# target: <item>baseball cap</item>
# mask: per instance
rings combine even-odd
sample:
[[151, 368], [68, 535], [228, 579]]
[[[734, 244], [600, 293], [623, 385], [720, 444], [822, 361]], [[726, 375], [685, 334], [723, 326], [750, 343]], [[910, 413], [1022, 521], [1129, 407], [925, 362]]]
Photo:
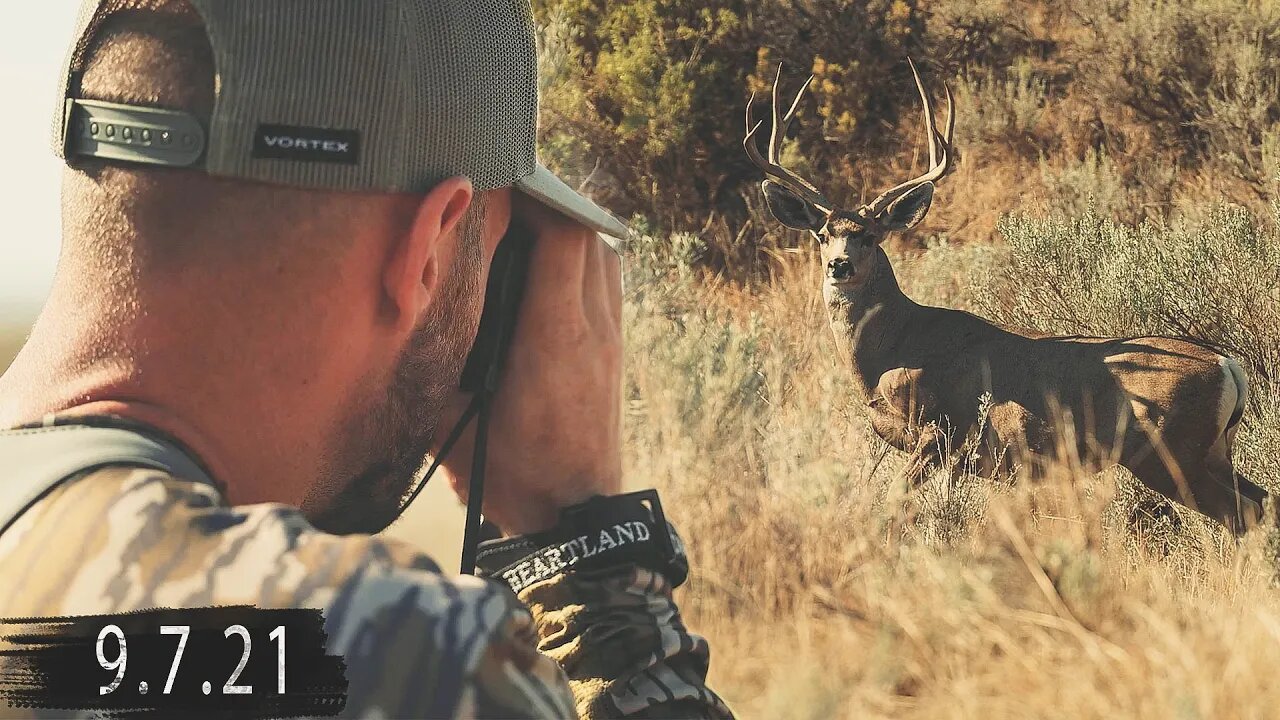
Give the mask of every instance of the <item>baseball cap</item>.
[[55, 119], [54, 144], [59, 157], [89, 156], [134, 163], [200, 169], [213, 175], [310, 188], [356, 191], [424, 192], [447, 177], [467, 176], [478, 191], [510, 186], [608, 236], [625, 239], [627, 227], [611, 214], [572, 189], [537, 160], [538, 91], [536, 36], [530, 0], [186, 0], [202, 18], [212, 49], [217, 76], [215, 106], [207, 121], [173, 109], [99, 102], [77, 97], [87, 52], [101, 23], [113, 12], [148, 6], [144, 0], [84, 0], [62, 78], [61, 104]]

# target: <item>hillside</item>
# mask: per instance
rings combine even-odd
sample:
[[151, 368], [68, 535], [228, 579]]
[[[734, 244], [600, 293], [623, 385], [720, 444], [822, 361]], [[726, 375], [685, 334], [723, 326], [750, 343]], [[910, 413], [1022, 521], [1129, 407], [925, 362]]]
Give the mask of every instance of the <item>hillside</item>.
[[934, 234], [960, 243], [997, 240], [996, 223], [1002, 214], [1025, 207], [1077, 212], [1090, 203], [1107, 216], [1135, 225], [1228, 199], [1265, 216], [1267, 189], [1280, 156], [1280, 4], [1266, 0], [936, 0], [629, 0], [609, 3], [539, 0], [534, 5], [547, 26], [543, 56], [545, 105], [542, 129], [545, 157], [617, 210], [639, 217], [658, 234], [691, 231], [703, 239], [701, 263], [736, 277], [774, 272], [782, 249], [804, 247], [804, 235], [780, 230], [763, 215], [755, 171], [742, 151], [743, 109], [755, 92], [755, 118], [767, 118], [765, 100], [780, 63], [785, 98], [811, 73], [815, 79], [784, 147], [785, 162], [808, 176], [835, 201], [853, 206], [923, 167], [919, 107], [906, 58], [914, 58], [940, 105], [944, 83], [954, 91], [957, 109], [956, 144], [960, 161], [952, 181], [940, 189], [944, 201], [909, 242], [919, 247]]

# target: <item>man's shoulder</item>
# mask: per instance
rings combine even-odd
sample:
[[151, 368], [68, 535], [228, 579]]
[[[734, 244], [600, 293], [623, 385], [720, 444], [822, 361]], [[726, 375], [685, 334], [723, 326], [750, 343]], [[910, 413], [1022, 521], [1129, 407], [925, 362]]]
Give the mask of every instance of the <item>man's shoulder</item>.
[[[498, 709], [497, 715], [523, 716], [531, 695], [553, 704], [546, 714], [567, 715], [563, 679], [556, 665], [537, 656], [535, 631], [530, 613], [506, 587], [472, 577], [446, 577], [429, 557], [402, 542], [371, 536], [335, 536], [315, 530], [296, 509], [281, 505], [226, 507], [215, 488], [147, 469], [110, 468], [86, 474], [59, 487], [25, 513], [0, 539], [0, 574], [15, 581], [0, 587], [0, 616], [88, 615], [161, 607], [198, 607], [236, 605], [319, 608], [324, 611], [329, 650], [345, 657], [350, 699], [359, 714], [449, 717], [480, 708]], [[530, 684], [516, 693], [510, 685], [513, 672]]]
[[275, 504], [229, 507], [208, 484], [186, 481], [156, 470], [116, 467], [93, 471], [60, 486], [28, 510], [0, 539], [0, 567], [11, 577], [23, 577], [26, 597], [44, 594], [48, 609], [67, 613], [124, 611], [143, 607], [248, 604], [270, 607], [328, 607], [344, 599], [356, 611], [375, 593], [390, 595], [393, 586], [447, 603], [448, 597], [463, 602], [492, 591], [486, 584], [472, 590], [471, 583], [447, 578], [429, 556], [402, 542], [368, 535], [336, 536], [318, 531], [294, 508]]

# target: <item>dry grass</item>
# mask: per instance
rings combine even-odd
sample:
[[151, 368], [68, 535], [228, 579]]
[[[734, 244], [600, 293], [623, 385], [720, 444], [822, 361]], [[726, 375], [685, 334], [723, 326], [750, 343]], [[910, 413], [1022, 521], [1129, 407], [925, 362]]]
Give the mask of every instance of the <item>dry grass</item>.
[[[870, 434], [834, 352], [818, 292], [817, 265], [803, 255], [788, 263], [774, 284], [750, 291], [697, 280], [678, 262], [664, 272], [661, 258], [640, 256], [633, 262], [627, 311], [630, 349], [627, 463], [634, 484], [659, 486], [694, 555], [694, 576], [680, 598], [689, 622], [713, 641], [713, 681], [744, 717], [1061, 718], [1125, 717], [1274, 718], [1280, 690], [1271, 677], [1280, 655], [1280, 600], [1275, 591], [1274, 537], [1257, 530], [1239, 545], [1189, 513], [1129, 524], [1134, 508], [1151, 506], [1151, 497], [1118, 470], [1097, 476], [1064, 467], [1041, 483], [1012, 485], [970, 479], [950, 488], [941, 478], [911, 495], [897, 481], [902, 458]], [[895, 263], [905, 288], [916, 299], [966, 308], [985, 307], [1023, 245], [940, 245]], [[1261, 392], [1241, 439], [1251, 476], [1270, 487], [1280, 485], [1280, 463], [1266, 419], [1276, 417], [1275, 386], [1255, 377]], [[1280, 347], [1280, 323], [1234, 328], [1244, 335], [1257, 332], [1256, 349]], [[1207, 319], [1233, 300], [1232, 288], [1207, 281], [1214, 290], [1201, 309]], [[1032, 280], [1023, 293], [1043, 289]]]

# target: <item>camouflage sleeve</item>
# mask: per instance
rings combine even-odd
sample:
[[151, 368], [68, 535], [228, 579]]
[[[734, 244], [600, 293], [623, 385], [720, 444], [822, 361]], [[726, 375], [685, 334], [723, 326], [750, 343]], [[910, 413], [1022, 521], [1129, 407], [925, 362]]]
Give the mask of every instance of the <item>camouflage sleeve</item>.
[[688, 631], [673, 600], [670, 584], [661, 574], [630, 564], [596, 570], [563, 574], [526, 588], [519, 597], [531, 610], [539, 632], [539, 650], [559, 663], [570, 680], [578, 717], [588, 720], [619, 717], [638, 718], [732, 718], [731, 710], [706, 684], [710, 652], [705, 639]]
[[537, 653], [537, 636], [531, 613], [506, 586], [472, 577], [446, 577], [428, 556], [403, 543], [371, 536], [333, 536], [316, 531], [296, 509], [280, 505], [227, 507], [213, 487], [178, 480], [153, 470], [106, 468], [65, 483], [28, 511], [0, 539], [0, 618], [129, 612], [146, 609], [243, 605], [320, 608], [324, 610], [329, 651], [344, 657], [348, 686], [343, 718], [574, 718], [574, 700], [564, 673], [552, 658]]
[[342, 655], [347, 665], [348, 701], [344, 717], [500, 718], [574, 718], [573, 699], [562, 670], [551, 658], [538, 654], [532, 616], [508, 589], [494, 583], [465, 577], [446, 581], [412, 571], [396, 570], [388, 573], [372, 573], [352, 582], [335, 600], [326, 617], [331, 650]]

